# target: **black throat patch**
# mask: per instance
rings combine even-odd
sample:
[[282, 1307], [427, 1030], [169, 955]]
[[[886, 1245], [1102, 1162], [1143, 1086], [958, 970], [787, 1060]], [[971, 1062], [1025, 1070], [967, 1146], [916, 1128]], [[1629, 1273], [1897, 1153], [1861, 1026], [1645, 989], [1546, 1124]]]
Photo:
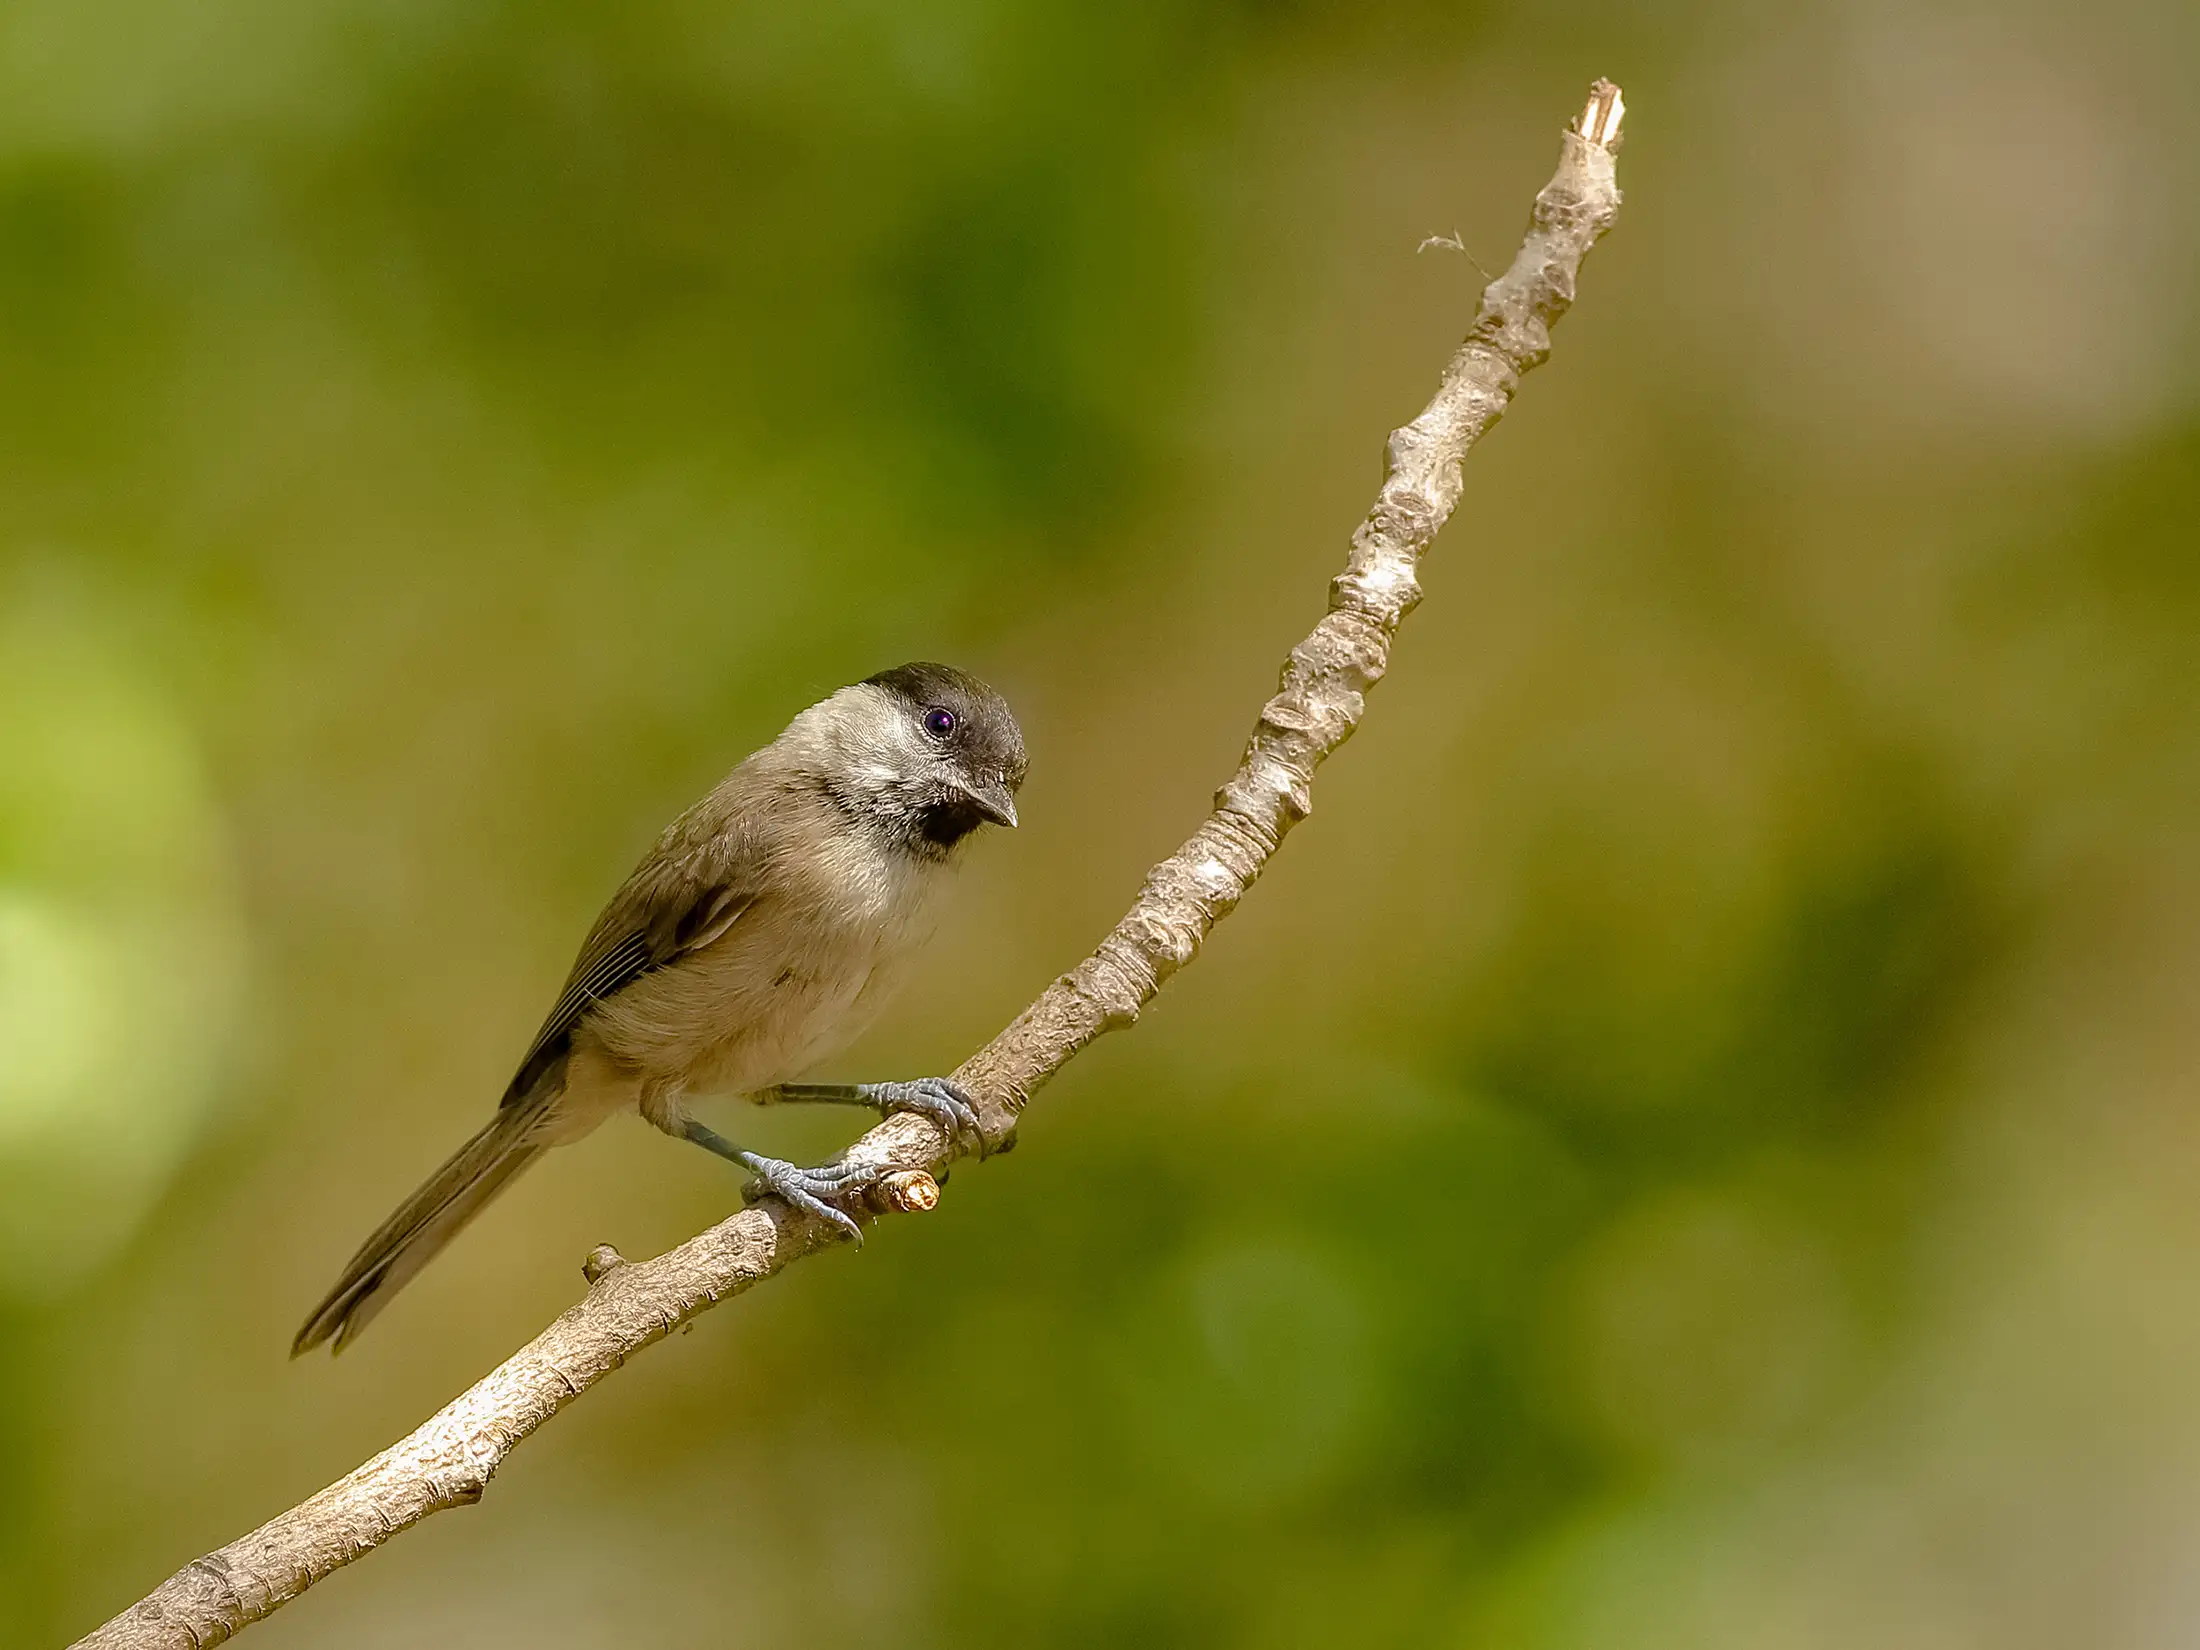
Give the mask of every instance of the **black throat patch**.
[[919, 811], [917, 822], [917, 835], [922, 842], [943, 852], [951, 849], [986, 821], [975, 805], [964, 798], [929, 804]]

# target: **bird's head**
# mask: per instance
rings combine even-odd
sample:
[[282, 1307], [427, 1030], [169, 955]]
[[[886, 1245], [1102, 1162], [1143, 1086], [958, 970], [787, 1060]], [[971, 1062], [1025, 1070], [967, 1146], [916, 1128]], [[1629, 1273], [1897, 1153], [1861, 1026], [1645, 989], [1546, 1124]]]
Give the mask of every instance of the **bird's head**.
[[818, 709], [829, 712], [835, 767], [825, 777], [835, 797], [868, 824], [927, 857], [943, 857], [982, 824], [1017, 825], [1014, 797], [1026, 774], [1026, 756], [1019, 727], [1003, 697], [978, 679], [946, 665], [919, 661], [882, 672], [835, 695]]

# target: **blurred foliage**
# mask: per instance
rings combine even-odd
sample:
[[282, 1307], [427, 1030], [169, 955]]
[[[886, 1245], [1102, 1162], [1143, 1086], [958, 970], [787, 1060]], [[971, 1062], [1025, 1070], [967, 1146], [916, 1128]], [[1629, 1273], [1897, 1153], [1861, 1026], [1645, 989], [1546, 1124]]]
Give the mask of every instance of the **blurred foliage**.
[[[1024, 830], [977, 852], [933, 970], [844, 1067], [871, 1076], [945, 1069], [1094, 938], [1202, 807], [1369, 496], [1383, 432], [1420, 406], [1478, 279], [1439, 233], [1498, 263], [1591, 75], [1629, 88], [1628, 209], [1520, 412], [1481, 452], [1368, 729], [1323, 779], [1320, 815], [1137, 1031], [1092, 1051], [1042, 1100], [1013, 1159], [960, 1170], [943, 1209], [705, 1319], [528, 1445], [480, 1511], [436, 1521], [254, 1630], [279, 1643], [1119, 1645], [2150, 1646], [2185, 1642], [2200, 1568], [2199, 1240], [2200, 418], [2195, 16], [2171, 2], [1737, 6], [907, 3], [19, 0], [0, 13], [0, 1271], [0, 1645], [59, 1643], [407, 1429], [572, 1300], [587, 1247], [663, 1248], [731, 1205], [721, 1165], [619, 1127], [531, 1175], [338, 1364], [283, 1362], [293, 1324], [358, 1240], [488, 1106], [597, 905], [664, 819], [825, 689], [909, 656], [955, 659], [1011, 694], [1035, 755]], [[829, 1152], [849, 1122], [769, 1113], [736, 1131], [774, 1150]]]

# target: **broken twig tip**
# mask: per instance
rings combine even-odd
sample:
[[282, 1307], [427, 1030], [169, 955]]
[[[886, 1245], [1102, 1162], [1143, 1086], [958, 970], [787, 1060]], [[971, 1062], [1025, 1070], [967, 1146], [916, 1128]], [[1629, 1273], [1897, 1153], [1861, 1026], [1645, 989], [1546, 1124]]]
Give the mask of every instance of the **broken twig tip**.
[[624, 1257], [610, 1244], [600, 1244], [590, 1251], [583, 1263], [582, 1269], [584, 1277], [590, 1285], [594, 1285], [611, 1272], [627, 1263]]
[[1600, 147], [1613, 148], [1618, 143], [1624, 111], [1624, 103], [1621, 87], [1601, 77], [1590, 88], [1589, 101], [1575, 129], [1583, 138]]
[[877, 1202], [887, 1211], [899, 1213], [929, 1212], [937, 1206], [940, 1194], [938, 1183], [931, 1174], [923, 1170], [894, 1171], [880, 1178], [874, 1189]]

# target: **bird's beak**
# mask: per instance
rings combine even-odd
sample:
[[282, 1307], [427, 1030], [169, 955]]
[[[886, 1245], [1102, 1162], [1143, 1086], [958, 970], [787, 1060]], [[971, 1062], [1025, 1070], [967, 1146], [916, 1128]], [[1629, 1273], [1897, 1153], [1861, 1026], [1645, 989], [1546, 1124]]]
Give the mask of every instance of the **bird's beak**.
[[1013, 829], [1019, 824], [1012, 794], [1005, 782], [995, 779], [976, 781], [963, 786], [964, 793], [980, 814], [989, 821]]

